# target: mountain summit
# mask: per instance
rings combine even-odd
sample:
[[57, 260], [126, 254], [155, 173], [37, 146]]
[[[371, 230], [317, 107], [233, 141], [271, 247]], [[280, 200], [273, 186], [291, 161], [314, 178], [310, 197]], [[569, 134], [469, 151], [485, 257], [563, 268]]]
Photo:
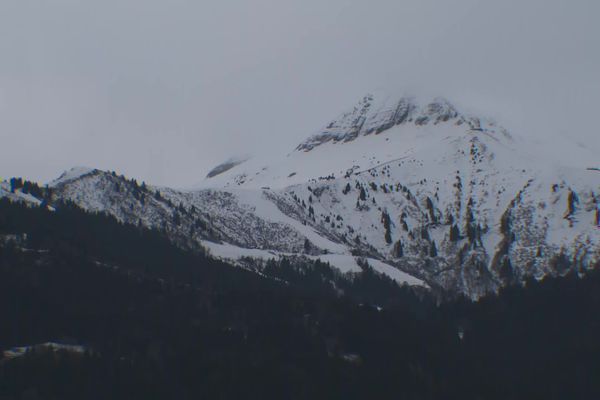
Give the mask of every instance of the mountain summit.
[[493, 140], [500, 146], [511, 148], [516, 147], [513, 139], [506, 129], [496, 124], [492, 119], [470, 115], [460, 111], [446, 99], [436, 98], [420, 103], [413, 97], [402, 96], [394, 97], [383, 94], [365, 96], [350, 110], [343, 113], [296, 147], [295, 151], [286, 155], [273, 155], [270, 159], [258, 158], [242, 163], [224, 163], [228, 168], [218, 174], [213, 174], [199, 186], [207, 188], [232, 187], [259, 188], [263, 187], [282, 188], [320, 178], [345, 176], [352, 171], [366, 170], [402, 158], [408, 158], [414, 153], [428, 148], [435, 153], [437, 146], [446, 146], [449, 141], [478, 137]]
[[[298, 146], [296, 150], [309, 151], [320, 145], [331, 141], [336, 142], [349, 142], [354, 140], [358, 137], [373, 134], [379, 134], [398, 125], [407, 124], [418, 126], [451, 122], [459, 126], [465, 124], [469, 129], [479, 131], [487, 130], [495, 131], [495, 124], [488, 120], [462, 114], [447, 100], [443, 98], [436, 98], [423, 105], [419, 105], [414, 97], [402, 97], [398, 99], [385, 95], [376, 96], [369, 94], [364, 97], [353, 109], [344, 113], [330, 123], [320, 132], [314, 135]], [[507, 137], [506, 130], [501, 133]]]

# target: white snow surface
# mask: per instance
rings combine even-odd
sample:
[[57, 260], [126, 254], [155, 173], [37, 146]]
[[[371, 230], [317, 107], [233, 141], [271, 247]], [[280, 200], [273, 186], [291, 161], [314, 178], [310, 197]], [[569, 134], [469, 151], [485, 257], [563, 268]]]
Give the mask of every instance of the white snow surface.
[[20, 201], [30, 205], [39, 206], [42, 202], [41, 200], [27, 193], [23, 193], [20, 189], [16, 189], [14, 193], [11, 192], [10, 183], [7, 181], [0, 181], [0, 198], [7, 198], [13, 201]]
[[60, 184], [75, 180], [85, 175], [92, 173], [97, 170], [89, 167], [77, 166], [79, 167], [74, 167], [62, 173], [59, 177], [48, 184], [49, 187], [54, 187]]
[[[507, 146], [514, 145], [512, 138], [504, 128], [498, 126], [493, 120], [474, 117], [461, 114], [446, 100], [439, 98], [426, 102], [426, 106], [419, 106], [413, 98], [407, 96], [397, 100], [382, 93], [379, 98], [369, 94], [350, 112], [345, 113], [329, 124], [338, 128], [325, 128], [319, 133], [312, 136], [294, 151], [285, 155], [273, 155], [270, 159], [262, 158], [255, 158], [214, 178], [208, 179], [199, 184], [197, 188], [210, 188], [233, 187], [281, 189], [293, 185], [307, 182], [332, 175], [337, 178], [345, 176], [349, 171], [357, 172], [380, 166], [393, 161], [407, 158], [424, 150], [439, 146], [452, 139], [465, 135], [484, 134]], [[399, 103], [408, 109], [406, 119], [402, 122], [392, 126], [388, 126]], [[359, 125], [354, 135], [347, 132], [354, 125]], [[381, 132], [376, 131], [381, 126], [388, 127]], [[365, 102], [371, 105], [365, 110]], [[438, 118], [450, 118], [445, 121]]]
[[[227, 261], [235, 261], [245, 257], [262, 260], [279, 259], [285, 257], [291, 257], [296, 254], [290, 253], [282, 253], [269, 250], [251, 249], [243, 248], [225, 244], [219, 244], [207, 241], [203, 243], [213, 257]], [[427, 287], [426, 283], [387, 264], [375, 259], [367, 258], [364, 260], [376, 271], [381, 274], [385, 275], [400, 284], [407, 284], [411, 286], [418, 286]], [[318, 256], [308, 256], [309, 259], [321, 261], [327, 263], [336, 268], [343, 273], [358, 273], [362, 271], [355, 257], [349, 254], [327, 254]]]

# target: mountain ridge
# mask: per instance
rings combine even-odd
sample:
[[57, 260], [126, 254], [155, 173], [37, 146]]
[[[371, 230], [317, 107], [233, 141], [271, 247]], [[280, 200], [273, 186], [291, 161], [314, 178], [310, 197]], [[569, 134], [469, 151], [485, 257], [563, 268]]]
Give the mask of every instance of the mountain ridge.
[[175, 241], [187, 247], [207, 247], [214, 256], [238, 262], [251, 258], [303, 257], [326, 260], [344, 272], [360, 271], [357, 259], [365, 258], [379, 271], [403, 283], [424, 285], [450, 293], [477, 298], [528, 278], [560, 275], [573, 271], [585, 272], [600, 260], [600, 177], [596, 171], [569, 167], [530, 156], [535, 149], [526, 148], [497, 123], [485, 118], [467, 116], [447, 101], [437, 98], [419, 107], [410, 97], [376, 99], [366, 95], [356, 107], [328, 125], [327, 129], [299, 145], [292, 153], [270, 160], [252, 158], [223, 169], [190, 191], [148, 186], [100, 170], [74, 170], [52, 187], [52, 202], [68, 200], [87, 210], [109, 213], [122, 221], [167, 230]]
[[[436, 124], [454, 119], [456, 125], [468, 124], [471, 130], [484, 131], [486, 125], [495, 126], [494, 122], [490, 119], [485, 119], [462, 113], [449, 101], [442, 97], [436, 97], [421, 105], [414, 96], [403, 96], [398, 100], [385, 94], [377, 96], [367, 93], [351, 111], [347, 111], [331, 122], [320, 132], [312, 136], [296, 147], [296, 151], [309, 151], [322, 144], [330, 141], [339, 142], [349, 142], [354, 140], [359, 136], [381, 133], [397, 125], [412, 123], [419, 126], [431, 123]], [[502, 128], [503, 135], [509, 137], [508, 132]]]

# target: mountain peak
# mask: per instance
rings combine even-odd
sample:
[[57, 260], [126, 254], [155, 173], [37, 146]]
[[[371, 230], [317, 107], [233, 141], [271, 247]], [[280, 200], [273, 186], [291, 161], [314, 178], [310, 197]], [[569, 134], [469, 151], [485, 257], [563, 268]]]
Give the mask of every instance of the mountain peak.
[[81, 178], [83, 176], [98, 172], [98, 169], [82, 166], [77, 166], [63, 172], [59, 177], [48, 184], [51, 188], [67, 182]]
[[485, 153], [494, 158], [497, 151], [503, 152], [505, 148], [514, 148], [514, 143], [506, 130], [490, 119], [476, 116], [467, 113], [445, 98], [441, 97], [417, 98], [413, 96], [378, 93], [364, 95], [354, 106], [296, 147], [295, 151], [285, 155], [270, 155], [266, 158], [233, 158], [212, 169], [205, 180], [196, 187], [220, 188], [225, 187], [266, 188], [281, 188], [329, 177], [352, 175], [349, 171], [362, 171], [397, 160], [410, 158], [429, 159], [428, 154], [436, 154], [442, 160], [453, 158], [463, 159], [469, 154], [473, 140], [486, 144]]
[[[450, 123], [457, 125], [467, 124], [471, 130], [483, 131], [488, 126], [493, 128], [494, 124], [491, 120], [467, 115], [459, 110], [446, 98], [440, 97], [421, 103], [413, 96], [393, 96], [380, 93], [376, 95], [367, 94], [350, 110], [343, 113], [318, 132], [299, 145], [295, 150], [307, 152], [323, 144], [330, 142], [351, 142], [361, 136], [381, 133], [398, 125], [413, 124], [417, 126], [422, 126], [431, 124]], [[506, 131], [502, 129], [503, 135], [508, 137]]]

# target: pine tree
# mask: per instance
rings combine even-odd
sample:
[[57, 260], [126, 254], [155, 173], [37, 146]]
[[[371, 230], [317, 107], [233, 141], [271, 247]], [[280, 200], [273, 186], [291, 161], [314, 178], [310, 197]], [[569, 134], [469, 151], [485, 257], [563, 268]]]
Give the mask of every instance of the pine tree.
[[433, 242], [432, 240], [430, 250], [429, 256], [430, 254], [430, 257], [437, 257], [437, 248], [434, 240]]
[[426, 207], [428, 211], [430, 216], [430, 220], [434, 223], [438, 223], [438, 219], [436, 215], [435, 216], [435, 211], [433, 202], [430, 197], [427, 197], [426, 202]]
[[387, 244], [391, 244], [392, 243], [392, 239], [390, 230], [389, 229], [385, 231], [385, 240]]
[[580, 202], [576, 193], [572, 191], [569, 191], [567, 202], [567, 211], [564, 216], [565, 219], [570, 219], [571, 215], [575, 212], [576, 208], [576, 203]]
[[500, 277], [504, 282], [509, 283], [513, 281], [514, 275], [513, 268], [509, 257], [505, 256], [500, 267], [499, 274]]
[[395, 258], [400, 258], [404, 256], [404, 251], [402, 242], [399, 240], [394, 244], [393, 254]]
[[10, 189], [13, 194], [16, 190], [17, 190], [23, 187], [23, 182], [22, 178], [11, 178], [10, 181]]
[[385, 231], [385, 240], [387, 244], [391, 244], [392, 243], [391, 230], [391, 219], [389, 215], [386, 211], [382, 211], [381, 220], [383, 224]]
[[459, 241], [460, 239], [460, 231], [458, 227], [454, 224], [453, 224], [450, 229], [449, 237], [450, 241], [455, 242]]
[[304, 252], [307, 254], [309, 254], [311, 251], [312, 246], [310, 240], [306, 238], [304, 242]]
[[351, 188], [350, 183], [347, 183], [346, 187], [342, 191], [344, 195], [348, 194], [351, 190]]

